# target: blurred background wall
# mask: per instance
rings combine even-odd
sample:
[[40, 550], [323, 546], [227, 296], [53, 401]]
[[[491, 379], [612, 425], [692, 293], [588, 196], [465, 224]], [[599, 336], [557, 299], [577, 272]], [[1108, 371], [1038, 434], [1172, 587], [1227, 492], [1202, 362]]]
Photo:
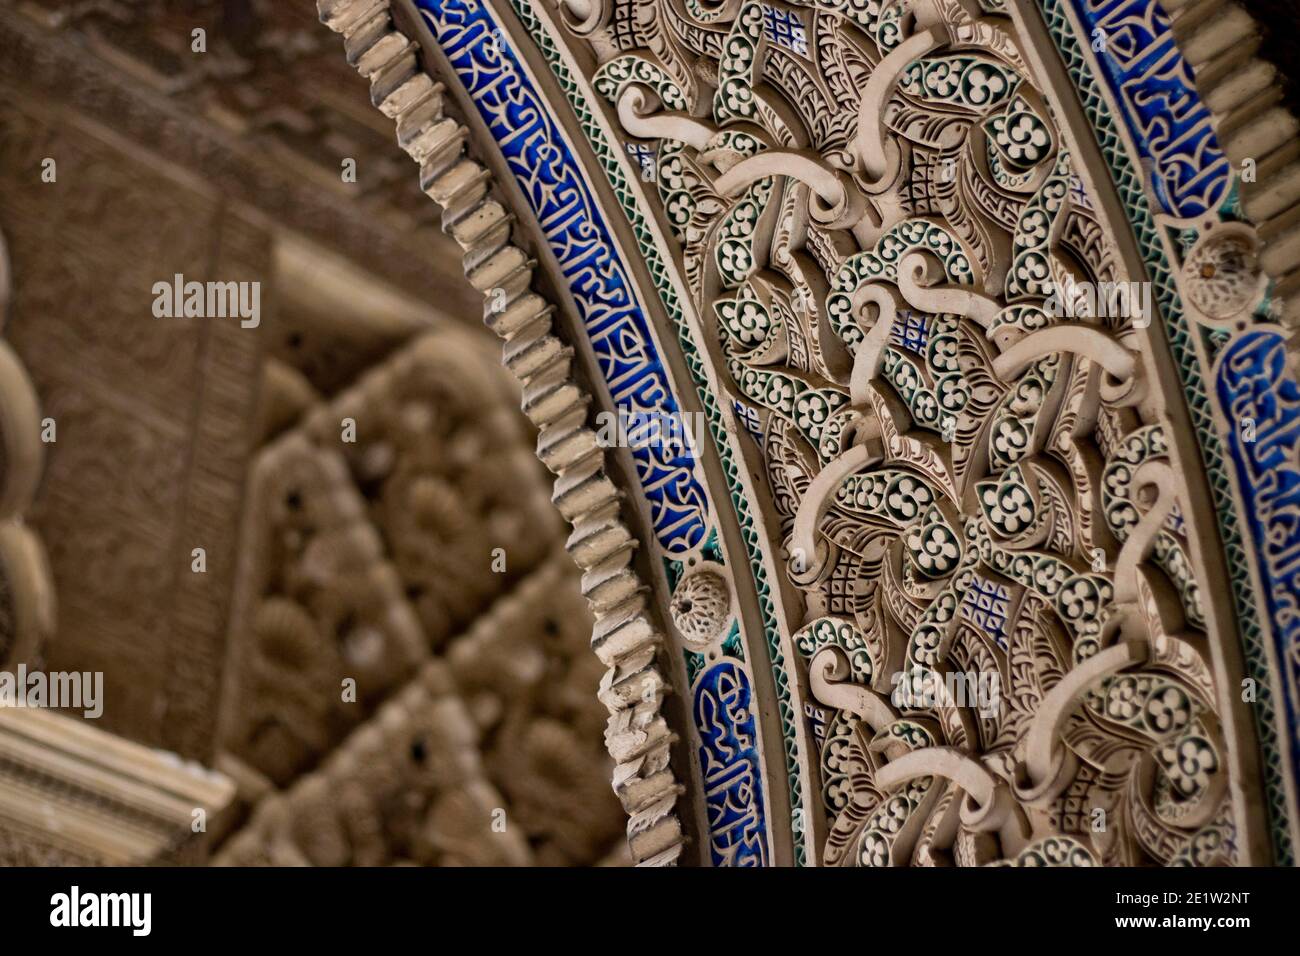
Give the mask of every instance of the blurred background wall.
[[[36, 479], [10, 522], [37, 550], [0, 554], [9, 603], [0, 667], [104, 673], [102, 718], [0, 709], [0, 862], [215, 862], [293, 864], [586, 864], [622, 862], [624, 817], [611, 791], [588, 616], [530, 430], [455, 251], [382, 117], [307, 0], [0, 0], [0, 228], [9, 254], [4, 336], [56, 436], [34, 450], [22, 435], [6, 442], [6, 481]], [[155, 318], [153, 285], [184, 280], [260, 283], [260, 318]]]

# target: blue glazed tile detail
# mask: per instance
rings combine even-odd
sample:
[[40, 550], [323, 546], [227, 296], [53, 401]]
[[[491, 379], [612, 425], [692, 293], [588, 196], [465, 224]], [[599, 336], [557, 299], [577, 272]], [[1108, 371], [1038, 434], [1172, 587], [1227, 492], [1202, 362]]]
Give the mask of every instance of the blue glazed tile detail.
[[[630, 275], [569, 146], [513, 50], [486, 9], [475, 0], [417, 0], [433, 34], [497, 144], [540, 225], [571, 292], [603, 376], [618, 410], [640, 415], [680, 416], [680, 410]], [[632, 446], [638, 481], [649, 504], [655, 536], [666, 554], [685, 554], [701, 544], [709, 527], [709, 505], [691, 450], [657, 443]]]
[[1300, 457], [1300, 387], [1289, 377], [1286, 365], [1286, 335], [1264, 326], [1238, 335], [1219, 358], [1215, 382], [1217, 397], [1229, 423], [1228, 449], [1236, 475], [1266, 597], [1279, 681], [1282, 685], [1292, 767], [1300, 767]]
[[1092, 40], [1092, 47], [1136, 147], [1151, 165], [1153, 190], [1162, 212], [1184, 219], [1214, 211], [1229, 189], [1232, 169], [1213, 132], [1210, 112], [1196, 92], [1192, 70], [1179, 50], [1164, 10], [1151, 0], [1069, 0]]
[[977, 626], [1004, 651], [1008, 650], [1008, 637], [1006, 629], [1010, 599], [1010, 591], [1005, 585], [996, 583], [976, 573], [969, 588], [964, 594], [960, 608], [963, 617]]
[[[611, 397], [620, 412], [669, 416], [681, 413], [628, 269], [567, 141], [493, 16], [476, 0], [416, 0], [435, 38], [496, 143], [543, 232], [573, 298]], [[704, 656], [687, 654], [687, 667], [694, 685], [694, 715], [702, 744], [699, 751], [709, 825], [710, 854], [716, 866], [766, 866], [769, 859], [752, 685], [742, 661], [726, 657], [697, 680]], [[698, 553], [708, 560], [724, 563], [695, 459], [688, 446], [634, 445], [630, 450], [637, 467], [637, 480], [651, 508], [653, 526], [670, 582], [679, 578], [684, 568], [675, 557]]]
[[927, 316], [908, 310], [901, 310], [896, 321], [890, 328], [891, 341], [895, 346], [907, 349], [918, 354], [924, 355], [930, 332]]
[[705, 672], [696, 685], [693, 697], [693, 712], [702, 740], [699, 752], [708, 822], [711, 860], [715, 866], [766, 866], [769, 859], [764, 837], [764, 811], [757, 740], [755, 704], [748, 676], [739, 662], [723, 659]]
[[656, 149], [652, 146], [642, 143], [627, 143], [626, 150], [638, 167], [643, 180], [649, 181], [653, 180], [656, 174]]
[[807, 56], [808, 51], [806, 31], [796, 14], [792, 12], [768, 6], [763, 6], [763, 32], [770, 41], [792, 52]]

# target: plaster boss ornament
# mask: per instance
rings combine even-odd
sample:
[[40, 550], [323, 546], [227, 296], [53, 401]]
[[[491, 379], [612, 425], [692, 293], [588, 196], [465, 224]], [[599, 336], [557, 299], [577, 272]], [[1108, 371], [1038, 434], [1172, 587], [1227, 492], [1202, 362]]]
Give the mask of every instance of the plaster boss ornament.
[[731, 598], [727, 579], [714, 568], [702, 567], [692, 572], [679, 583], [670, 605], [670, 612], [675, 625], [688, 645], [698, 649], [705, 648], [720, 636], [730, 617]]
[[1210, 319], [1227, 320], [1251, 306], [1260, 293], [1261, 272], [1258, 260], [1258, 240], [1254, 230], [1248, 226], [1233, 223], [1215, 226], [1197, 241], [1183, 266], [1183, 276], [1188, 297], [1194, 307]]

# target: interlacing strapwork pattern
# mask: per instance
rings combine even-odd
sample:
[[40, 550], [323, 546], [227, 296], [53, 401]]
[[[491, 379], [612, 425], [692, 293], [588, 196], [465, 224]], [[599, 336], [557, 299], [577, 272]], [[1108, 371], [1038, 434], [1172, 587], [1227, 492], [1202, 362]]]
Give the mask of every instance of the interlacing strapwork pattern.
[[678, 264], [739, 423], [733, 436], [759, 468], [777, 520], [768, 526], [799, 600], [786, 606], [816, 784], [804, 784], [804, 832], [817, 834], [816, 858], [827, 865], [1237, 863], [1239, 813], [1229, 794], [1229, 741], [1218, 711], [1223, 680], [1214, 670], [1197, 522], [1170, 437], [1165, 385], [1151, 371], [1150, 308], [1109, 308], [1086, 292], [1134, 282], [1100, 217], [1091, 178], [1068, 146], [1012, 21], [994, 4], [865, 0], [780, 4], [608, 0], [568, 4], [560, 15], [572, 44], [589, 43], [599, 64], [590, 79], [627, 139], [623, 149], [656, 164], [646, 193], [677, 247]]

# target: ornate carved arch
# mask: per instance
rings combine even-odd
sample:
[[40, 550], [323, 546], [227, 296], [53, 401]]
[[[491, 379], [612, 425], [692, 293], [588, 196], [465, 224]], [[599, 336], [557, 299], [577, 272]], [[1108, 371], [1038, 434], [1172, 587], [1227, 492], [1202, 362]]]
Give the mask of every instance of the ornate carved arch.
[[632, 855], [640, 863], [675, 863], [693, 834], [701, 863], [871, 865], [1291, 862], [1296, 815], [1297, 600], [1300, 595], [1300, 405], [1294, 365], [1300, 259], [1295, 162], [1264, 71], [1230, 42], [1253, 29], [1227, 6], [1131, 0], [565, 0], [564, 6], [509, 0], [320, 0], [323, 22], [338, 33], [438, 205], [524, 395], [593, 610], [617, 792], [629, 812]]

